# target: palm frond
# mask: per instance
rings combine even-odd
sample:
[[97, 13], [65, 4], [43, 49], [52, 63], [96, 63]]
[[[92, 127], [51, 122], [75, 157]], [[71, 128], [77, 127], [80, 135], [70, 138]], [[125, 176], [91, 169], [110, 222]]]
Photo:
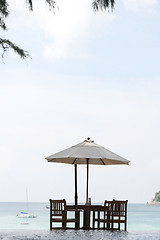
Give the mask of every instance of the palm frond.
[[115, 1], [116, 0], [93, 0], [92, 5], [92, 6], [95, 12], [96, 11], [100, 10], [103, 11], [101, 10], [112, 9], [113, 10], [114, 9]]
[[54, 9], [56, 5], [56, 2], [53, 0], [46, 0], [46, 3], [49, 5], [50, 9]]
[[0, 0], [0, 14], [5, 17], [7, 17], [9, 13], [8, 6], [9, 6], [6, 0]]
[[28, 5], [30, 11], [33, 11], [33, 5], [32, 0], [26, 0], [26, 2]]
[[1, 46], [3, 50], [2, 59], [4, 56], [4, 54], [7, 50], [12, 49], [13, 49], [15, 53], [19, 55], [22, 59], [25, 59], [26, 57], [30, 57], [29, 56], [28, 52], [20, 48], [14, 43], [9, 40], [0, 38], [0, 46]]
[[5, 23], [2, 17], [0, 17], [0, 26], [3, 30], [7, 30], [6, 24]]
[[2, 30], [7, 30], [6, 23], [5, 25], [4, 19], [8, 16], [9, 12], [8, 7], [9, 6], [7, 2], [5, 1], [7, 0], [0, 0], [0, 28], [4, 29]]
[[[53, 0], [45, 0], [46, 2], [49, 6], [50, 10], [54, 9], [56, 5], [56, 2]], [[26, 2], [28, 6], [30, 11], [33, 11], [33, 4], [32, 0], [26, 0]]]

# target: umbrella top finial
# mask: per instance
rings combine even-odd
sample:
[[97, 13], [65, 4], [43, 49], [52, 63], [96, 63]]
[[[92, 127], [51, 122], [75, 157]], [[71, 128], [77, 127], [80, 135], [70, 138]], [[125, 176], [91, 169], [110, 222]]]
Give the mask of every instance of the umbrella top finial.
[[83, 142], [94, 143], [94, 140], [91, 140], [89, 136], [87, 139], [88, 140], [86, 140]]

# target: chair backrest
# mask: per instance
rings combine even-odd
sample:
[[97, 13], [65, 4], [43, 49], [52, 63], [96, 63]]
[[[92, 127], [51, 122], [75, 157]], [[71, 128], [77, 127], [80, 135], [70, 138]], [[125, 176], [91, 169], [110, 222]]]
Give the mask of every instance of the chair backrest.
[[117, 200], [113, 199], [113, 201], [109, 201], [105, 200], [104, 205], [104, 206], [108, 206], [109, 210], [111, 214], [111, 215], [116, 216], [121, 216], [123, 217], [124, 216], [125, 218], [127, 210], [127, 206], [128, 200], [124, 201]]
[[64, 212], [66, 205], [66, 201], [65, 199], [61, 200], [54, 200], [50, 199], [50, 208], [52, 216], [61, 216], [65, 213]]

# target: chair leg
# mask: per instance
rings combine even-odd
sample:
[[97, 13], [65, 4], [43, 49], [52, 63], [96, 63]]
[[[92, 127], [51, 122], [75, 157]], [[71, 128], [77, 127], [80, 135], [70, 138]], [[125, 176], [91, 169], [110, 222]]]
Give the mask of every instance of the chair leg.
[[100, 211], [98, 211], [98, 229], [100, 229]]
[[50, 219], [50, 230], [52, 230], [52, 223]]
[[118, 220], [119, 220], [118, 226], [118, 230], [120, 230], [120, 223], [121, 217], [119, 212]]
[[93, 211], [93, 215], [92, 224], [92, 229], [95, 229], [95, 211]]
[[110, 216], [110, 211], [108, 211], [107, 214], [107, 230], [110, 230], [110, 219], [111, 221]]
[[79, 229], [80, 227], [80, 212], [78, 211], [79, 212], [75, 212], [75, 218], [76, 220], [75, 225], [75, 229]]
[[64, 216], [62, 219], [63, 223], [62, 221], [62, 227], [65, 231], [66, 229], [67, 220], [66, 222], [67, 219], [67, 213], [65, 211]]
[[[104, 220], [103, 227], [105, 230], [106, 228], [106, 224]], [[105, 221], [106, 215], [104, 210], [104, 214], [103, 212], [104, 216], [103, 217]]]
[[78, 229], [80, 229], [80, 212], [78, 212]]
[[127, 224], [126, 215], [125, 218], [125, 231], [127, 231]]
[[113, 213], [111, 219], [112, 219], [111, 226], [111, 230], [113, 230], [114, 226], [113, 219], [114, 221]]

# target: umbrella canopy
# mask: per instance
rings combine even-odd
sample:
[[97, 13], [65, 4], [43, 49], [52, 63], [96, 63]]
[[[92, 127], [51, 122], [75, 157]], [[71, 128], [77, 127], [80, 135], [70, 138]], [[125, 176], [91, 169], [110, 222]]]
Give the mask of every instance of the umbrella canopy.
[[88, 202], [88, 183], [89, 167], [88, 169], [89, 164], [100, 165], [117, 165], [124, 164], [128, 165], [130, 161], [116, 154], [97, 144], [92, 140], [91, 141], [89, 137], [88, 139], [78, 144], [45, 158], [49, 161], [47, 162], [53, 162], [71, 164], [75, 165], [75, 204], [77, 201], [77, 172], [77, 164], [86, 164], [87, 166], [87, 185], [86, 202]]

